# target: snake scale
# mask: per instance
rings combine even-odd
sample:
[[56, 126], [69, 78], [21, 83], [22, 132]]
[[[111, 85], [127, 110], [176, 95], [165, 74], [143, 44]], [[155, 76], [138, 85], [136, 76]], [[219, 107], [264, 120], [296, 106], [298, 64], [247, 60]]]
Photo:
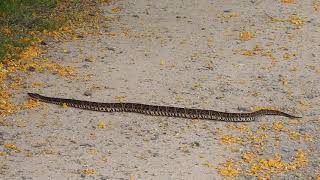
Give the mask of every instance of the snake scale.
[[177, 117], [195, 119], [202, 119], [222, 121], [231, 122], [244, 122], [255, 121], [259, 117], [266, 115], [284, 116], [290, 118], [302, 118], [300, 117], [294, 116], [280, 111], [264, 109], [253, 112], [247, 113], [229, 113], [210, 110], [199, 109], [183, 108], [167, 106], [161, 106], [144, 104], [136, 103], [105, 103], [85, 101], [79, 100], [59, 98], [43, 96], [35, 93], [27, 93], [33, 99], [48, 103], [60, 105], [64, 104], [70, 107], [78, 108], [88, 110], [98, 111], [105, 112], [131, 112], [144, 114], [149, 115], [160, 116]]

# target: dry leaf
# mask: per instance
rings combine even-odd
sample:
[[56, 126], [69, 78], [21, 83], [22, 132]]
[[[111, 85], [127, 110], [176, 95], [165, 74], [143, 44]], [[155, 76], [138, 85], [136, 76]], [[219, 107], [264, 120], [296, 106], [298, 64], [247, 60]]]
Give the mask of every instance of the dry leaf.
[[99, 121], [98, 128], [103, 129], [105, 129], [107, 126], [105, 122], [101, 121], [100, 123]]
[[160, 65], [165, 65], [165, 60], [163, 59], [160, 60]]
[[288, 21], [293, 24], [299, 26], [300, 26], [304, 25], [304, 21], [300, 18], [295, 16], [293, 16], [289, 18]]
[[82, 172], [83, 174], [88, 175], [92, 175], [96, 174], [96, 170], [94, 169], [84, 169]]
[[255, 37], [254, 33], [250, 32], [241, 32], [240, 35], [240, 39], [243, 41], [247, 41]]

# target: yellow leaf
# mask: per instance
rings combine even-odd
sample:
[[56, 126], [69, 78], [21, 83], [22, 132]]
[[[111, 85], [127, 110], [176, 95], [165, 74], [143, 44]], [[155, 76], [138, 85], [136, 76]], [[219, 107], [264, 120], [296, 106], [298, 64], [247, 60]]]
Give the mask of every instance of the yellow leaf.
[[4, 100], [1, 100], [0, 103], [0, 116], [3, 115], [8, 115], [13, 113], [17, 111], [18, 111], [19, 108], [14, 104]]
[[223, 143], [233, 144], [231, 143], [241, 144], [242, 142], [242, 140], [238, 137], [237, 137], [230, 135], [224, 135], [223, 137], [222, 135], [221, 142]]
[[118, 13], [121, 12], [121, 8], [117, 7], [113, 8], [110, 10], [114, 13]]
[[248, 130], [248, 126], [239, 124], [230, 124], [226, 125], [226, 127], [233, 130], [237, 130], [241, 132], [247, 132]]
[[29, 42], [31, 39], [27, 37], [24, 37], [19, 39], [21, 40], [19, 41], [24, 42]]
[[40, 102], [36, 100], [31, 99], [29, 100], [28, 101], [24, 103], [24, 108], [31, 109], [33, 109], [39, 106], [40, 104]]
[[122, 101], [127, 97], [125, 96], [115, 96], [114, 99], [118, 101]]
[[251, 162], [255, 156], [255, 154], [251, 152], [245, 152], [242, 156], [243, 160], [247, 163]]
[[33, 82], [31, 86], [34, 88], [34, 87], [38, 87], [43, 85], [43, 83], [39, 82]]
[[291, 56], [289, 53], [286, 53], [283, 55], [283, 59], [286, 60], [290, 60]]
[[242, 55], [247, 56], [253, 56], [255, 54], [254, 51], [249, 50], [245, 50], [242, 54]]
[[311, 105], [311, 103], [305, 100], [300, 100], [299, 102], [302, 106], [306, 107], [310, 107]]
[[228, 161], [225, 163], [220, 164], [217, 168], [218, 171], [221, 175], [231, 177], [235, 177], [239, 176], [240, 173], [237, 167], [235, 167], [235, 165], [232, 161]]
[[108, 36], [114, 37], [118, 34], [115, 32], [110, 32], [106, 33]]
[[114, 17], [109, 16], [105, 16], [104, 19], [107, 21], [114, 21]]
[[64, 108], [68, 108], [68, 107], [66, 103], [63, 103], [62, 106]]
[[17, 146], [14, 144], [4, 144], [4, 147], [7, 149], [14, 150], [18, 150]]
[[160, 65], [164, 65], [165, 64], [165, 60], [163, 59], [160, 60]]
[[295, 16], [291, 16], [288, 20], [289, 22], [293, 24], [298, 26], [302, 26], [304, 23], [304, 21], [300, 18]]
[[88, 175], [92, 175], [96, 174], [96, 170], [94, 169], [84, 169], [82, 172], [83, 174]]
[[251, 176], [255, 175], [261, 170], [261, 166], [258, 164], [253, 164], [247, 172], [247, 175], [251, 175]]
[[99, 121], [98, 128], [103, 129], [104, 129], [108, 126], [102, 121], [100, 123]]
[[226, 14], [225, 14], [221, 17], [228, 19], [232, 18], [233, 17], [238, 17], [239, 15], [239, 13], [231, 12]]
[[291, 4], [296, 2], [293, 0], [281, 0], [282, 4], [283, 3]]
[[273, 129], [279, 131], [280, 131], [284, 128], [284, 124], [281, 122], [274, 122], [272, 126]]
[[240, 35], [240, 39], [243, 41], [247, 41], [255, 37], [254, 33], [250, 32], [241, 32]]
[[[320, 9], [320, 2], [313, 2], [313, 7], [314, 11], [319, 11]], [[319, 180], [320, 180], [320, 176], [319, 175]]]
[[296, 165], [298, 166], [296, 167], [300, 167], [306, 164], [307, 164], [307, 159], [306, 159], [304, 151], [301, 149], [299, 149], [296, 154], [295, 157], [294, 162], [292, 162]]
[[300, 140], [302, 137], [303, 136], [299, 133], [295, 131], [288, 131], [287, 133], [290, 139], [295, 140]]
[[202, 86], [203, 85], [199, 82], [195, 82], [192, 86], [192, 90], [193, 89], [201, 88]]
[[9, 27], [5, 27], [0, 30], [5, 34], [3, 35], [10, 36], [12, 35], [12, 31]]
[[38, 57], [41, 53], [42, 52], [40, 48], [32, 46], [25, 48], [21, 54], [20, 53], [20, 58], [23, 59], [28, 59], [36, 57]]
[[287, 79], [283, 79], [281, 80], [284, 87], [288, 87], [288, 80]]

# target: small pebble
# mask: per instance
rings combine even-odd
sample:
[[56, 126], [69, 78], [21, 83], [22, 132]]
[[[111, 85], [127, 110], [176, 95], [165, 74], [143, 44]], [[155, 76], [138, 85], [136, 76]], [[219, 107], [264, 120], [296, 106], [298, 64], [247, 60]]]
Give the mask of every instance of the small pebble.
[[86, 68], [91, 67], [88, 65], [86, 64], [81, 67]]
[[115, 48], [111, 47], [107, 47], [107, 49], [111, 51], [115, 51]]
[[249, 111], [247, 108], [238, 106], [238, 108], [236, 108], [240, 111], [247, 112]]
[[195, 141], [191, 143], [191, 146], [194, 147], [200, 147], [200, 143], [196, 141]]
[[84, 92], [84, 95], [87, 96], [91, 96], [92, 94], [93, 93], [89, 90], [88, 90]]

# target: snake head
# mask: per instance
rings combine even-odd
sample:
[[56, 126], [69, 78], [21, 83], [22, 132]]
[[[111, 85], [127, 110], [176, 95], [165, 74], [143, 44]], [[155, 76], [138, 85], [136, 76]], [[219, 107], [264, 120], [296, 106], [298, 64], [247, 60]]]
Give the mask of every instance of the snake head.
[[42, 96], [36, 93], [28, 93], [28, 96], [34, 99], [38, 99]]

